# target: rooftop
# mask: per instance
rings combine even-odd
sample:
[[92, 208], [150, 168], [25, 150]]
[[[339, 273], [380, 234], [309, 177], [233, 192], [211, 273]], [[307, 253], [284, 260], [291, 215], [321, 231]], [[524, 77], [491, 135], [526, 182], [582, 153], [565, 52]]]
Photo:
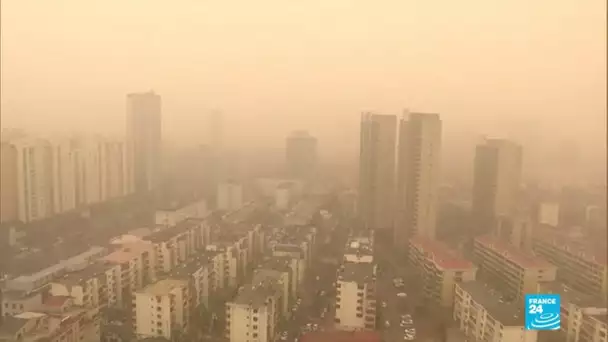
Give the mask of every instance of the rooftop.
[[209, 265], [212, 261], [213, 257], [219, 252], [209, 251], [198, 255], [185, 263], [179, 265], [171, 271], [170, 276], [177, 278], [188, 278], [205, 266]]
[[314, 332], [308, 333], [302, 336], [301, 342], [381, 342], [381, 335], [376, 332], [355, 332], [335, 331], [333, 332]]
[[524, 322], [523, 301], [508, 302], [503, 299], [501, 293], [489, 286], [489, 285], [479, 281], [470, 281], [456, 284], [472, 296], [473, 300], [483, 307], [488, 313], [491, 316], [505, 326], [523, 326]]
[[[560, 301], [562, 305], [570, 304], [570, 303], [582, 308], [588, 308], [597, 307], [599, 303], [603, 303], [601, 299], [593, 296], [573, 289], [569, 287], [558, 281], [554, 281], [550, 282], [543, 282], [539, 283], [541, 293], [549, 293], [560, 294]], [[604, 307], [606, 306], [604, 303]]]
[[144, 237], [145, 240], [155, 243], [168, 241], [172, 238], [200, 225], [200, 220], [188, 220], [190, 219], [179, 222], [175, 225], [155, 231], [149, 235]]
[[473, 263], [458, 255], [455, 251], [451, 249], [445, 244], [439, 241], [429, 239], [422, 237], [415, 237], [410, 240], [411, 244], [432, 259], [436, 266], [441, 269], [450, 270], [471, 269], [476, 267]]
[[188, 288], [188, 282], [183, 280], [169, 279], [165, 279], [159, 281], [144, 288], [140, 293], [144, 293], [149, 295], [160, 296], [169, 294], [172, 291], [177, 288]]
[[123, 244], [121, 249], [115, 251], [104, 257], [103, 260], [111, 263], [120, 264], [130, 261], [134, 258], [140, 256], [144, 252], [153, 248], [153, 245], [148, 242], [144, 241], [140, 242], [125, 244]]
[[475, 238], [475, 242], [502, 255], [515, 263], [524, 269], [531, 268], [551, 268], [556, 267], [544, 259], [535, 255], [527, 253], [490, 235]]
[[340, 270], [338, 281], [348, 282], [363, 283], [371, 282], [373, 279], [375, 271], [375, 265], [370, 263], [356, 263], [346, 262], [340, 267], [339, 272]]
[[27, 323], [28, 319], [23, 318], [19, 318], [11, 316], [7, 316], [3, 318], [3, 322], [0, 326], [0, 336], [8, 336], [12, 337], [16, 335]]
[[254, 307], [258, 307], [263, 305], [269, 297], [271, 297], [281, 292], [281, 288], [279, 286], [278, 278], [266, 275], [256, 277], [257, 282], [253, 282], [242, 287], [232, 302], [239, 305], [246, 305]]
[[86, 281], [99, 275], [103, 273], [111, 267], [106, 264], [97, 262], [90, 265], [80, 270], [73, 271], [68, 273], [57, 279], [53, 282], [69, 285], [76, 285], [81, 283], [82, 281]]
[[535, 230], [535, 235], [540, 237], [543, 241], [547, 241], [561, 249], [588, 261], [605, 266], [608, 265], [608, 250], [600, 243], [583, 238], [576, 238], [565, 232], [556, 229], [545, 227], [540, 227]]

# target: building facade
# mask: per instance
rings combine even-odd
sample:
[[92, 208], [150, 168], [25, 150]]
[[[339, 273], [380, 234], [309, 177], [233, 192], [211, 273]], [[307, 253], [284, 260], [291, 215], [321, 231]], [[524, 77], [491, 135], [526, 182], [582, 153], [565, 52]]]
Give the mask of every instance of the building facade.
[[522, 149], [520, 145], [504, 139], [486, 139], [483, 144], [478, 145], [475, 152], [474, 171], [473, 200], [472, 209], [476, 222], [476, 232], [481, 233], [489, 233], [488, 229], [494, 226], [498, 217], [513, 217], [516, 213], [519, 196], [522, 173]]
[[360, 137], [359, 182], [359, 198], [358, 207], [359, 215], [367, 229], [380, 229], [391, 230], [393, 226], [394, 192], [395, 182], [395, 157], [397, 122], [396, 115], [383, 115], [368, 113], [364, 113], [361, 118]]
[[399, 214], [396, 218], [395, 231], [395, 240], [401, 247], [407, 247], [409, 238], [419, 235], [434, 239], [437, 216], [437, 200], [440, 177], [441, 147], [442, 123], [438, 114], [414, 113], [409, 113], [408, 117], [401, 119], [399, 129], [399, 145], [398, 154], [396, 207]]
[[153, 92], [148, 92], [144, 93], [133, 93], [127, 95], [127, 159], [129, 163], [128, 173], [132, 180], [135, 192], [145, 192], [153, 190], [159, 185], [160, 179], [162, 151], [161, 150], [162, 129], [161, 118], [161, 97]]

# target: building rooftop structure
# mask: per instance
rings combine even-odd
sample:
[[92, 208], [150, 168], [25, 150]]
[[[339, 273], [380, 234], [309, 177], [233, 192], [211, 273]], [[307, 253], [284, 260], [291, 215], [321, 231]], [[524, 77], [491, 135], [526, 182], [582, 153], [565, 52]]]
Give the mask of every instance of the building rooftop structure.
[[102, 258], [102, 260], [110, 263], [119, 264], [127, 262], [140, 255], [144, 252], [153, 248], [153, 245], [147, 241], [143, 241], [139, 242], [124, 244], [121, 247], [121, 248], [109, 254]]
[[524, 317], [523, 306], [520, 301], [510, 302], [506, 301], [500, 293], [489, 285], [479, 281], [472, 281], [460, 283], [457, 285], [470, 294], [475, 302], [479, 303], [496, 321], [498, 321], [505, 326], [524, 326]]
[[416, 248], [422, 251], [432, 260], [438, 268], [446, 270], [453, 269], [470, 269], [475, 268], [475, 265], [471, 262], [460, 256], [459, 256], [457, 252], [449, 248], [445, 243], [423, 237], [414, 237], [409, 242]]
[[7, 287], [10, 289], [17, 289], [26, 284], [33, 284], [40, 281], [60, 274], [75, 269], [81, 268], [96, 258], [101, 256], [106, 252], [106, 248], [98, 246], [95, 246], [88, 249], [84, 252], [77, 255], [61, 261], [53, 265], [28, 275], [22, 275], [6, 282]]
[[544, 241], [549, 241], [555, 246], [572, 254], [577, 255], [590, 262], [605, 266], [608, 264], [608, 250], [605, 245], [607, 241], [595, 241], [585, 236], [574, 236], [569, 232], [544, 225], [540, 225], [534, 229], [534, 236], [541, 239]]
[[601, 298], [597, 298], [589, 294], [578, 291], [558, 281], [554, 281], [550, 282], [543, 282], [539, 283], [539, 293], [545, 293], [560, 294], [560, 301], [562, 305], [568, 304], [570, 303], [582, 308], [606, 307], [606, 303], [601, 300]]
[[351, 282], [362, 283], [371, 282], [375, 277], [375, 265], [371, 263], [356, 263], [346, 262], [340, 266], [338, 276], [339, 281], [347, 282]]
[[238, 293], [232, 302], [232, 303], [240, 305], [248, 305], [254, 307], [259, 307], [266, 303], [268, 298], [281, 293], [282, 290], [277, 276], [272, 276], [266, 273], [262, 273], [262, 275], [257, 277], [257, 279], [253, 279], [252, 283], [246, 285], [240, 288]]
[[339, 331], [334, 331], [332, 332], [313, 332], [305, 334], [300, 341], [303, 342], [381, 342], [382, 340], [381, 335], [376, 332], [368, 332], [362, 331], [358, 332], [354, 331], [353, 332]]
[[202, 253], [197, 255], [186, 262], [176, 266], [168, 275], [171, 278], [184, 279], [188, 279], [196, 272], [200, 269], [211, 264], [214, 256], [215, 256], [220, 252], [216, 251], [206, 251]]
[[151, 284], [144, 288], [141, 292], [149, 295], [160, 296], [169, 294], [172, 291], [177, 288], [184, 288], [188, 287], [188, 282], [183, 280], [173, 279], [164, 279], [152, 284]]
[[187, 231], [194, 228], [199, 225], [201, 221], [191, 219], [187, 219], [180, 222], [175, 225], [167, 227], [163, 226], [158, 226], [159, 229], [154, 231], [149, 235], [144, 237], [145, 240], [155, 243], [164, 242], [169, 240], [174, 237]]
[[526, 269], [529, 268], [536, 268], [553, 267], [555, 266], [544, 259], [533, 254], [527, 253], [522, 250], [518, 249], [514, 246], [500, 240], [490, 235], [475, 237], [475, 241], [488, 248], [504, 256], [518, 265], [522, 268]]

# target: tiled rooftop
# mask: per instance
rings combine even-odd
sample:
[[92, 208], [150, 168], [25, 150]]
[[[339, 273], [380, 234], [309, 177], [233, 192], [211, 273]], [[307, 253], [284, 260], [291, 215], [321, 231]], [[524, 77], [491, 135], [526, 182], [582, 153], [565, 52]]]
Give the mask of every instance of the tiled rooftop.
[[422, 251], [431, 258], [438, 268], [449, 270], [458, 269], [470, 269], [475, 268], [474, 264], [459, 255], [445, 244], [439, 241], [429, 239], [421, 237], [415, 237], [410, 240], [410, 243], [416, 248]]
[[523, 268], [545, 268], [556, 267], [544, 259], [535, 255], [527, 253], [509, 244], [499, 240], [496, 238], [489, 235], [475, 238], [475, 242], [504, 256], [518, 265]]

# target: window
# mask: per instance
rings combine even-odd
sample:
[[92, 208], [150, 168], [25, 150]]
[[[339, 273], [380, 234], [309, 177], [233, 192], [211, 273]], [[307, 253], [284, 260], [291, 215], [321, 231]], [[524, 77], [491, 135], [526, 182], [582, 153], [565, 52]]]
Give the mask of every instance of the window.
[[253, 317], [253, 321], [256, 322], [258, 321], [258, 318], [257, 317]]

